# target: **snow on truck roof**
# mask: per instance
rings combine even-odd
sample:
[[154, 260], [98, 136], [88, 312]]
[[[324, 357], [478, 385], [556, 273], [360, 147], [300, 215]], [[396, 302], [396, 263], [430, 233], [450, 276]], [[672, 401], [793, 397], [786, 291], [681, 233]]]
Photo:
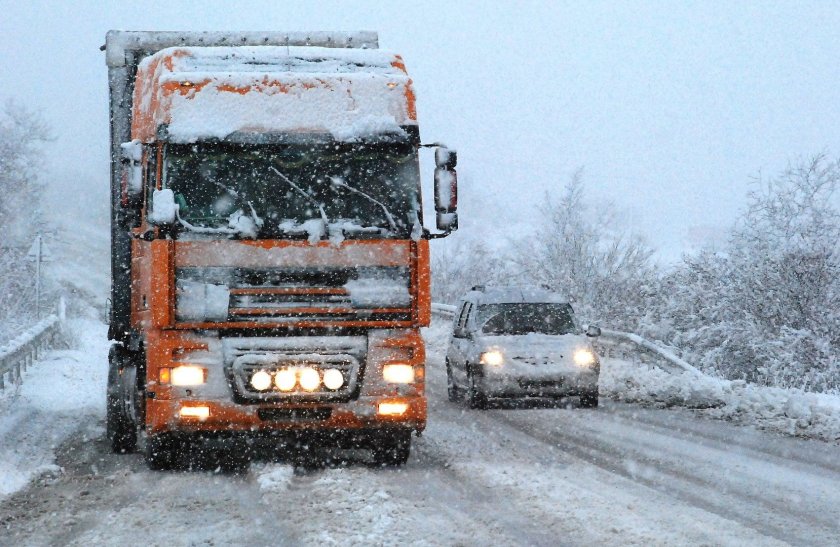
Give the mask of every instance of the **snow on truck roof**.
[[467, 298], [475, 300], [477, 304], [510, 303], [558, 303], [565, 304], [569, 303], [569, 299], [559, 294], [546, 289], [535, 287], [476, 287], [468, 293]]
[[416, 125], [413, 90], [402, 60], [398, 55], [380, 50], [311, 47], [259, 46], [237, 46], [233, 47], [169, 47], [146, 58], [139, 64], [134, 97], [134, 119], [131, 137], [146, 142], [156, 139], [160, 125], [167, 127], [166, 140], [185, 143], [208, 139], [224, 139], [234, 133], [327, 133], [337, 140], [347, 141], [378, 134], [405, 134], [403, 126]]

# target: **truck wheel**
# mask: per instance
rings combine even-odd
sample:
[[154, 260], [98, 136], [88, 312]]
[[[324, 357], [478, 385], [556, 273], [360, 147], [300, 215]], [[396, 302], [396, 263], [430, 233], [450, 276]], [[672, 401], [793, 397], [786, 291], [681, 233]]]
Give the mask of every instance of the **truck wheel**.
[[599, 395], [597, 390], [589, 392], [586, 392], [580, 395], [580, 408], [597, 408], [599, 405]]
[[112, 453], [132, 453], [136, 450], [137, 440], [137, 433], [134, 424], [125, 416], [118, 398], [110, 395], [107, 398], [106, 423], [106, 434]]
[[182, 443], [171, 434], [162, 433], [148, 436], [146, 440], [146, 451], [145, 455], [147, 464], [151, 470], [172, 470], [178, 463], [182, 448]]
[[467, 394], [467, 402], [470, 409], [485, 409], [487, 405], [487, 398], [485, 394], [481, 392], [475, 381], [475, 373], [469, 373], [469, 384]]
[[411, 439], [411, 431], [397, 433], [392, 439], [384, 440], [373, 447], [373, 460], [376, 465], [381, 466], [397, 466], [404, 465], [407, 461], [410, 455]]
[[454, 380], [449, 362], [447, 358], [446, 362], [447, 380], [447, 386], [448, 400], [451, 402], [455, 402], [458, 398], [458, 391], [454, 381]]
[[136, 428], [133, 422], [125, 412], [122, 389], [120, 384], [119, 373], [123, 366], [124, 354], [121, 347], [115, 344], [111, 348], [109, 354], [109, 367], [106, 400], [106, 434], [112, 453], [130, 453], [136, 451], [137, 437]]

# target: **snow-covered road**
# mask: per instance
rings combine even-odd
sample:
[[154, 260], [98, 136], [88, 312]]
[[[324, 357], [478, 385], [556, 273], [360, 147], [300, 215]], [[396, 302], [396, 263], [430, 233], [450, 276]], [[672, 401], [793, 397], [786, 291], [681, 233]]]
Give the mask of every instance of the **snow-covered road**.
[[[50, 470], [0, 502], [0, 545], [69, 545], [116, 544], [179, 545], [423, 544], [438, 545], [686, 544], [837, 545], [840, 541], [840, 450], [836, 445], [786, 437], [698, 417], [688, 410], [660, 410], [607, 402], [597, 410], [553, 408], [472, 410], [446, 400], [439, 332], [431, 331], [428, 376], [430, 405], [429, 428], [415, 443], [409, 464], [397, 470], [368, 467], [363, 457], [315, 468], [298, 468], [282, 461], [254, 462], [246, 473], [227, 474], [210, 471], [150, 472], [139, 455], [109, 455], [99, 427], [90, 428], [90, 408], [79, 416], [81, 433], [59, 445], [55, 461], [62, 471]], [[56, 405], [56, 419], [74, 415], [66, 406]]]

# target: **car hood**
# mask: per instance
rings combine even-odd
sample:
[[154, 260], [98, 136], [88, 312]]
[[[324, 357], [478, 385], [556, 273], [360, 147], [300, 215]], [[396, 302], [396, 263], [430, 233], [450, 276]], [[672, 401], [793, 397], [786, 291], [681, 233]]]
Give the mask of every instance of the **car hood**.
[[563, 335], [550, 335], [534, 333], [524, 335], [512, 335], [494, 336], [482, 335], [477, 341], [480, 352], [495, 350], [501, 351], [504, 356], [505, 367], [510, 372], [515, 372], [561, 370], [574, 370], [578, 368], [574, 363], [573, 356], [576, 350], [583, 349], [593, 350], [589, 338], [584, 335], [571, 334]]

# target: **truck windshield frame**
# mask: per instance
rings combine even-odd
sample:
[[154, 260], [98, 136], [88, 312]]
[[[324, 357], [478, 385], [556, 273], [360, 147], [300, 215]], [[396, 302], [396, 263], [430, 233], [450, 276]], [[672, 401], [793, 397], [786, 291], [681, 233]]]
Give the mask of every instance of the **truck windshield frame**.
[[[244, 216], [257, 224], [256, 239], [283, 239], [312, 238], [312, 224], [327, 220], [328, 226], [322, 227], [324, 236], [340, 233], [342, 238], [408, 238], [418, 221], [421, 199], [418, 148], [409, 142], [321, 142], [263, 143], [201, 142], [189, 144], [166, 143], [163, 164], [163, 187], [173, 190], [183, 225], [176, 230], [176, 237], [189, 237], [195, 232], [215, 234], [219, 237], [236, 237], [242, 235], [236, 231], [237, 218]], [[376, 200], [378, 204], [339, 183], [363, 192]]]

